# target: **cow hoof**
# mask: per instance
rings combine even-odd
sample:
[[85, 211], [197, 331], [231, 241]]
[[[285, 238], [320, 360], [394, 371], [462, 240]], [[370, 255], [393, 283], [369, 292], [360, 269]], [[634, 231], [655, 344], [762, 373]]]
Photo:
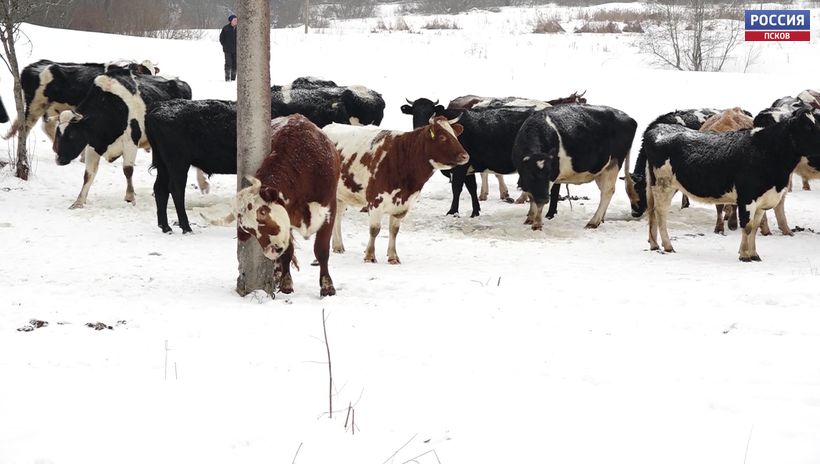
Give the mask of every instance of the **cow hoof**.
[[477, 211], [473, 211], [471, 215], [471, 218], [478, 217], [480, 214], [481, 213]]
[[338, 254], [342, 254], [345, 253], [345, 249], [342, 245], [342, 247], [333, 247], [333, 252]]
[[130, 203], [133, 205], [135, 205], [135, 198], [132, 196], [126, 196], [124, 200], [128, 203]]
[[168, 234], [172, 234], [173, 232], [172, 228], [166, 225], [160, 225], [159, 227], [162, 231], [164, 233]]
[[588, 223], [585, 227], [585, 229], [597, 229], [599, 225], [599, 224], [592, 223]]
[[282, 278], [281, 282], [279, 286], [279, 293], [289, 294], [293, 293], [293, 284], [292, 277], [288, 274]]
[[444, 215], [452, 215], [456, 217], [458, 217], [458, 211], [456, 210], [450, 209], [452, 210], [448, 210], [448, 212]]
[[551, 220], [555, 217], [555, 214], [548, 214], [544, 217], [546, 217], [546, 219]]
[[392, 265], [396, 265], [401, 264], [400, 259], [397, 257], [393, 258], [389, 258], [388, 260], [388, 263]]
[[532, 228], [533, 231], [541, 231], [543, 227], [542, 224], [533, 224], [531, 228]]
[[524, 225], [529, 225], [533, 223], [533, 220], [531, 218], [527, 218], [524, 223]]
[[750, 262], [753, 260], [749, 257], [740, 256], [739, 259], [742, 262]]
[[794, 231], [793, 233], [790, 229], [789, 231], [782, 231], [782, 234], [785, 236], [794, 236]]
[[330, 277], [328, 276], [320, 278], [320, 294], [322, 297], [327, 296], [332, 296], [336, 294], [336, 290]]
[[317, 259], [315, 259], [311, 262], [311, 266], [319, 266], [319, 263]]
[[69, 209], [80, 209], [84, 208], [84, 203], [76, 202], [69, 207]]
[[758, 262], [762, 261], [762, 260], [759, 255], [753, 255], [749, 257], [750, 260], [754, 262]]
[[504, 202], [510, 204], [516, 203], [516, 201], [512, 198], [508, 196], [507, 197], [500, 199]]
[[725, 237], [725, 233], [724, 229], [720, 229], [716, 228], [714, 231], [715, 234], [724, 235]]
[[486, 201], [488, 197], [487, 195], [480, 195], [479, 197], [479, 201]]
[[373, 257], [365, 257], [364, 260], [365, 263], [377, 263], [377, 260]]
[[650, 247], [650, 251], [659, 251], [660, 249], [661, 248], [657, 245], [651, 245]]
[[182, 228], [183, 234], [183, 235], [188, 234], [193, 234], [193, 230], [190, 228]]

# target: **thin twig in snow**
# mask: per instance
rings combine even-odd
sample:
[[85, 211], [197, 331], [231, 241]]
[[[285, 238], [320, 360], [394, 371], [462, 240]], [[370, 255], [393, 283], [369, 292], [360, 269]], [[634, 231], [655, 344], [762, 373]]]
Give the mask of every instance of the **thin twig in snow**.
[[292, 461], [292, 464], [295, 464], [296, 459], [303, 444], [304, 443], [300, 443], [300, 445], [299, 445]]
[[332, 418], [333, 406], [332, 408], [333, 389], [332, 368], [331, 363], [330, 350], [328, 341], [327, 336], [326, 325], [325, 310], [323, 307], [322, 311], [323, 327], [324, 339], [326, 347], [328, 363], [329, 377], [329, 418]]
[[744, 459], [744, 464], [746, 464], [747, 457], [751, 439], [754, 428], [754, 425], [752, 425], [748, 438], [745, 452]]
[[403, 445], [387, 459], [385, 460], [383, 464], [386, 464], [393, 458], [403, 449], [411, 442], [417, 437], [418, 433], [416, 433]]

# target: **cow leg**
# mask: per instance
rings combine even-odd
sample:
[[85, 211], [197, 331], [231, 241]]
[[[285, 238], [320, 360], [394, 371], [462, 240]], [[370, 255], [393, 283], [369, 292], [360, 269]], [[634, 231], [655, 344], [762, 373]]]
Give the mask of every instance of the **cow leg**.
[[789, 175], [789, 181], [787, 186], [787, 190], [788, 192], [792, 192], [792, 182], [793, 174], [791, 175]]
[[686, 194], [682, 194], [681, 203], [681, 209], [684, 209], [689, 207], [690, 206], [690, 202], [688, 197]]
[[201, 169], [196, 168], [197, 181], [201, 194], [208, 194], [210, 190], [210, 185], [207, 177]]
[[136, 159], [136, 147], [132, 150], [125, 150], [123, 157], [123, 171], [127, 184], [125, 198], [126, 202], [134, 204], [135, 202], [135, 194], [132, 179], [134, 167]]
[[785, 201], [786, 195], [784, 192], [780, 200], [776, 206], [775, 205], [774, 211], [777, 222], [779, 228], [783, 234], [789, 236], [793, 236], [794, 234], [788, 224], [787, 219], [785, 215]]
[[98, 169], [100, 159], [100, 155], [90, 147], [86, 147], [84, 151], [87, 152], [83, 185], [79, 194], [76, 200], [70, 207], [70, 209], [83, 208], [86, 202], [88, 193], [95, 177]]
[[530, 195], [526, 192], [522, 192], [518, 198], [513, 202], [517, 204], [522, 204], [528, 201]]
[[557, 214], [557, 205], [559, 200], [560, 194], [560, 190], [561, 184], [554, 182], [550, 190], [550, 199], [549, 206], [548, 210], [546, 214], [546, 218], [550, 220], [554, 218]]
[[472, 210], [471, 217], [476, 217], [480, 215], [480, 206], [477, 191], [476, 179], [475, 174], [468, 174], [465, 179], [465, 184], [470, 195], [472, 203]]
[[170, 190], [177, 214], [179, 225], [185, 235], [187, 233], [192, 233], [185, 207], [185, 187], [187, 179], [187, 173], [189, 166], [183, 166], [179, 173], [170, 176]]
[[741, 228], [741, 242], [739, 250], [739, 257], [740, 261], [747, 262], [751, 261], [749, 250], [749, 235], [751, 227], [750, 215], [745, 204], [738, 204], [738, 217]]
[[538, 204], [537, 206], [535, 201], [531, 201], [531, 211], [532, 213], [534, 208], [532, 226], [532, 230], [542, 230], [543, 226], [542, 218], [543, 216], [543, 210], [544, 204]]
[[[663, 248], [665, 252], [671, 253], [675, 251], [671, 243], [668, 232], [668, 227], [667, 218], [675, 192], [671, 187], [664, 187], [658, 184], [663, 180], [665, 185], [671, 183], [665, 179], [657, 179], [658, 183], [651, 187], [654, 200], [654, 209], [656, 217], [656, 230], [659, 229]], [[654, 238], [654, 235], [650, 229], [650, 243], [651, 245]], [[657, 242], [655, 242], [653, 249], [657, 249]]]
[[586, 226], [587, 229], [596, 228], [604, 221], [605, 215], [610, 202], [614, 194], [619, 170], [617, 162], [613, 162], [595, 179], [601, 193], [600, 200], [598, 208], [592, 218]]
[[451, 169], [450, 174], [451, 178], [452, 200], [451, 206], [446, 215], [458, 215], [460, 195], [462, 191], [466, 176], [466, 169], [461, 169], [461, 167]]
[[802, 189], [805, 191], [810, 191], [811, 189], [808, 178], [805, 178], [801, 176], [802, 182]]
[[489, 188], [488, 183], [488, 173], [485, 171], [480, 173], [481, 177], [481, 185], [479, 199], [481, 201], [486, 201], [488, 198], [488, 192]]
[[364, 261], [368, 263], [376, 263], [375, 250], [375, 241], [380, 231], [382, 215], [382, 212], [370, 211], [370, 223], [369, 227], [370, 237], [365, 254]]
[[[526, 225], [530, 225], [534, 223], [536, 215], [538, 210], [537, 206], [535, 202], [531, 200], [527, 217], [524, 223]], [[530, 195], [525, 192], [525, 194], [529, 196]]]
[[738, 227], [738, 209], [737, 205], [730, 205], [726, 207], [732, 209], [729, 211], [728, 224], [728, 229], [735, 231]]
[[344, 253], [345, 249], [343, 243], [341, 226], [342, 224], [342, 218], [346, 208], [346, 204], [341, 201], [337, 201], [337, 207], [333, 225], [332, 241], [333, 251], [335, 253]]
[[723, 219], [724, 211], [724, 205], [718, 204], [716, 207], [716, 214], [717, 212], [716, 223], [714, 233], [724, 235], [724, 217]]
[[765, 212], [763, 210], [762, 219], [759, 224], [761, 235], [765, 236], [769, 236], [772, 234], [768, 224], [767, 216]]
[[280, 269], [281, 273], [278, 284], [278, 291], [285, 294], [290, 294], [294, 291], [293, 286], [293, 282], [290, 270], [290, 266], [294, 252], [294, 244], [292, 239], [288, 247], [279, 258]]
[[389, 264], [401, 264], [400, 260], [397, 254], [396, 247], [396, 239], [400, 228], [401, 218], [395, 215], [391, 215], [389, 221], [389, 235], [388, 256], [388, 260]]
[[317, 232], [314, 242], [314, 255], [320, 266], [320, 296], [331, 296], [337, 294], [332, 279], [329, 273], [328, 264], [330, 252], [330, 246], [331, 238], [335, 224], [335, 215], [338, 214], [338, 205], [335, 211], [331, 206], [331, 214], [333, 221], [324, 223]]
[[157, 176], [153, 187], [155, 200], [157, 211], [157, 219], [159, 228], [165, 233], [172, 233], [172, 230], [168, 223], [167, 212], [167, 206], [170, 192], [169, 187], [170, 184], [166, 166], [157, 166]]
[[765, 216], [765, 211], [761, 208], [757, 207], [753, 210], [751, 223], [747, 225], [748, 245], [748, 256], [751, 261], [762, 261], [756, 250], [756, 232], [762, 221]]
[[500, 199], [508, 203], [512, 203], [513, 201], [509, 194], [509, 191], [504, 180], [504, 176], [500, 174], [495, 174], [496, 178], [498, 182], [499, 188]]

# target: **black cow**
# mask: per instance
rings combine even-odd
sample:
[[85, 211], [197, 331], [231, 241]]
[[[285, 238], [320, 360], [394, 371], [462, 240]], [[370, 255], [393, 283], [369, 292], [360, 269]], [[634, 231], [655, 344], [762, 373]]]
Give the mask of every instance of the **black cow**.
[[0, 99], [0, 123], [5, 123], [9, 121], [9, 117], [5, 107], [2, 101], [2, 99]]
[[123, 155], [123, 170], [127, 180], [126, 201], [134, 202], [134, 192], [131, 177], [138, 148], [150, 149], [144, 128], [146, 107], [159, 101], [178, 98], [191, 99], [191, 87], [183, 81], [147, 75], [135, 75], [127, 70], [114, 70], [94, 78], [94, 83], [76, 110], [66, 110], [60, 114], [54, 146], [58, 165], [66, 165], [79, 156], [86, 146], [91, 147], [86, 152], [86, 167], [83, 186], [77, 199], [71, 208], [83, 207], [91, 184], [96, 174], [100, 156], [110, 162]]
[[442, 115], [452, 120], [458, 118], [458, 122], [464, 127], [463, 133], [459, 136], [459, 140], [471, 158], [467, 164], [441, 172], [451, 178], [453, 196], [451, 206], [446, 215], [458, 214], [460, 195], [465, 184], [473, 202], [471, 217], [480, 216], [480, 207], [474, 173], [488, 170], [498, 174], [510, 174], [515, 172], [511, 154], [516, 135], [521, 125], [535, 110], [523, 108], [446, 109], [426, 98], [420, 98], [408, 105], [403, 105], [401, 109], [403, 113], [412, 115], [414, 129], [428, 124], [429, 119], [435, 115]]
[[154, 192], [157, 209], [158, 226], [166, 233], [171, 232], [167, 216], [168, 195], [172, 196], [176, 210], [180, 228], [186, 233], [192, 232], [186, 212], [184, 194], [188, 171], [192, 165], [209, 174], [236, 174], [237, 162], [237, 130], [235, 102], [216, 100], [192, 100], [176, 99], [155, 103], [150, 106], [145, 118], [145, 128], [152, 151], [152, 166], [157, 169]]
[[[597, 211], [585, 227], [596, 229], [604, 219], [605, 214], [615, 190], [619, 169], [625, 164], [628, 172], [629, 154], [637, 126], [637, 122], [622, 111], [604, 106], [582, 105], [560, 105], [534, 113], [524, 122], [516, 138], [512, 158], [519, 175], [519, 186], [531, 196], [530, 210], [526, 223], [532, 225], [533, 230], [540, 230], [542, 226], [542, 211], [546, 201], [550, 202], [547, 219], [556, 215], [560, 183], [580, 184], [595, 180], [602, 194]], [[631, 198], [634, 194], [634, 188], [627, 177], [627, 192]]]
[[770, 127], [732, 132], [700, 132], [677, 125], [660, 124], [646, 131], [643, 144], [647, 162], [649, 178], [647, 193], [649, 217], [649, 243], [652, 250], [658, 250], [657, 235], [659, 227], [664, 251], [674, 252], [667, 229], [667, 215], [672, 197], [677, 190], [683, 191], [693, 198], [712, 204], [737, 204], [742, 234], [739, 256], [741, 261], [760, 261], [755, 244], [755, 236], [765, 210], [773, 208], [780, 202], [786, 191], [790, 175], [803, 155], [820, 156], [820, 110], [801, 109]]
[[9, 138], [17, 133], [24, 120], [28, 131], [34, 126], [39, 118], [43, 117], [44, 131], [53, 142], [57, 125], [57, 115], [64, 110], [73, 109], [83, 100], [93, 84], [95, 78], [111, 70], [133, 68], [137, 74], [149, 74], [158, 69], [146, 61], [141, 64], [131, 61], [123, 61], [108, 63], [59, 63], [44, 59], [28, 65], [21, 71], [21, 82], [25, 103], [25, 113], [23, 119], [18, 115], [11, 128], [4, 138]]
[[[644, 134], [659, 124], [677, 124], [698, 131], [705, 121], [712, 116], [720, 112], [719, 110], [710, 108], [701, 108], [699, 109], [676, 110], [660, 116], [650, 123], [645, 130]], [[630, 175], [635, 187], [636, 196], [630, 198], [631, 202], [632, 216], [639, 219], [645, 212], [647, 207], [646, 192], [646, 160], [643, 145], [641, 145], [634, 170]], [[688, 206], [688, 199], [684, 197], [680, 206], [683, 208]]]
[[357, 125], [379, 125], [383, 118], [385, 103], [382, 97], [379, 93], [361, 86], [338, 86], [332, 81], [305, 77], [294, 80], [291, 84], [283, 86], [274, 85], [271, 89], [271, 106], [272, 114], [285, 115], [302, 114], [319, 127], [334, 123]]

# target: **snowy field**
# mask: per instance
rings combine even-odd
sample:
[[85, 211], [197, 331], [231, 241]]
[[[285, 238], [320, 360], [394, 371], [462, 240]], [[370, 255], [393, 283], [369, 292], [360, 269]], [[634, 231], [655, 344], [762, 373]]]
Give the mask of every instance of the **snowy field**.
[[[214, 176], [210, 195], [197, 192], [192, 170], [186, 199], [195, 234], [163, 235], [156, 226], [149, 155], [139, 154], [135, 171], [136, 206], [125, 204], [121, 162], [102, 164], [85, 209], [69, 210], [82, 184], [83, 164], [58, 167], [44, 133], [37, 127], [29, 139], [35, 151], [32, 180], [20, 183], [7, 168], [0, 176], [0, 464], [223, 463], [466, 463], [817, 464], [820, 460], [820, 233], [820, 186], [788, 195], [786, 210], [791, 225], [807, 228], [793, 237], [775, 235], [758, 239], [762, 263], [738, 262], [739, 232], [714, 235], [714, 207], [702, 204], [670, 213], [670, 228], [677, 254], [648, 252], [646, 220], [633, 220], [620, 182], [605, 223], [597, 230], [582, 229], [597, 207], [599, 193], [593, 184], [570, 189], [590, 199], [559, 203], [559, 215], [537, 233], [522, 225], [527, 207], [500, 203], [494, 182], [480, 217], [470, 220], [468, 195], [462, 194], [461, 218], [446, 217], [451, 187], [439, 173], [429, 181], [398, 235], [399, 266], [386, 265], [387, 227], [377, 241], [378, 265], [361, 263], [367, 239], [367, 216], [348, 209], [344, 229], [347, 254], [332, 256], [330, 270], [339, 295], [319, 299], [318, 269], [305, 265], [294, 276], [294, 295], [237, 297], [235, 228], [204, 225], [198, 213], [216, 216], [226, 212], [235, 187], [234, 176]], [[409, 130], [411, 119], [398, 111], [405, 98], [450, 99], [463, 94], [555, 98], [586, 89], [589, 102], [622, 108], [639, 122], [639, 133], [655, 116], [677, 108], [741, 106], [755, 113], [779, 97], [818, 87], [818, 42], [761, 45], [761, 57], [748, 73], [698, 74], [656, 70], [634, 51], [632, 35], [526, 34], [533, 10], [513, 9], [456, 16], [462, 30], [372, 34], [372, 20], [349, 22], [305, 37], [299, 29], [272, 32], [272, 80], [281, 84], [303, 75], [324, 76], [342, 84], [363, 84], [383, 93], [387, 103], [384, 127]], [[191, 84], [195, 98], [236, 98], [235, 83], [222, 82], [222, 55], [213, 30], [199, 42], [167, 41], [25, 27], [32, 44], [22, 49], [23, 64], [46, 58], [58, 61], [104, 61], [123, 58], [150, 59]], [[321, 311], [325, 310], [334, 381], [332, 418], [328, 416], [328, 370]], [[11, 76], [0, 74], [2, 98], [12, 113]], [[303, 265], [312, 261], [312, 244], [300, 239], [297, 255]], [[49, 323], [31, 332], [17, 331], [33, 318]], [[85, 325], [96, 321], [112, 327], [98, 332]], [[0, 160], [14, 148], [9, 141], [0, 147]], [[406, 16], [406, 22], [424, 24], [426, 18]], [[741, 70], [745, 43], [735, 57]]]

